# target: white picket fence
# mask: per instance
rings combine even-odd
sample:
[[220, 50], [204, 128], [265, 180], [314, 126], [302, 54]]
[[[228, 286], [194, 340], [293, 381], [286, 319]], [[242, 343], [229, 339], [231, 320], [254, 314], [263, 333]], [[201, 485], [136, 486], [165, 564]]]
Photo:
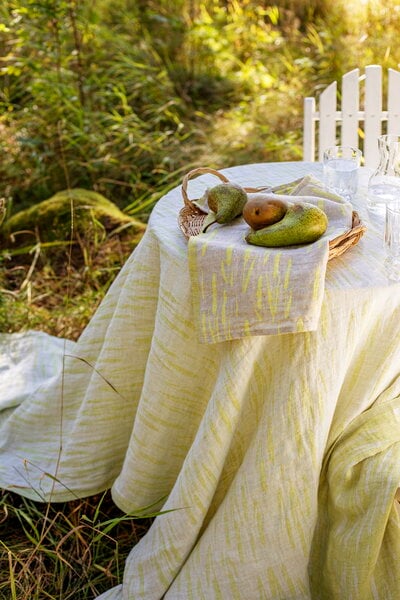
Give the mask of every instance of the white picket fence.
[[372, 168], [376, 167], [379, 161], [377, 137], [383, 133], [400, 134], [400, 72], [390, 68], [388, 70], [387, 107], [383, 109], [382, 67], [378, 65], [370, 65], [365, 68], [365, 74], [360, 76], [360, 70], [356, 68], [342, 76], [341, 107], [337, 109], [337, 81], [332, 82], [320, 95], [318, 100], [319, 111], [314, 97], [304, 97], [303, 160], [308, 161], [322, 160], [324, 149], [334, 145], [347, 145], [362, 149], [364, 157], [364, 166]]

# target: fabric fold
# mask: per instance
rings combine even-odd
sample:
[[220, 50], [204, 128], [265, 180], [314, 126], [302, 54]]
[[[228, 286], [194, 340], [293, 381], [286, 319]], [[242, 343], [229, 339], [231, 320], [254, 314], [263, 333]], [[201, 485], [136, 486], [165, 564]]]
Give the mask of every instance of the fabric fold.
[[354, 419], [339, 437], [325, 458], [320, 480], [319, 499], [320, 510], [312, 547], [310, 565], [310, 576], [313, 598], [320, 600], [342, 600], [344, 590], [352, 590], [351, 600], [373, 600], [377, 598], [400, 598], [400, 575], [397, 567], [400, 548], [400, 512], [395, 498], [400, 482], [400, 395], [392, 399], [382, 402], [378, 399], [374, 405]]

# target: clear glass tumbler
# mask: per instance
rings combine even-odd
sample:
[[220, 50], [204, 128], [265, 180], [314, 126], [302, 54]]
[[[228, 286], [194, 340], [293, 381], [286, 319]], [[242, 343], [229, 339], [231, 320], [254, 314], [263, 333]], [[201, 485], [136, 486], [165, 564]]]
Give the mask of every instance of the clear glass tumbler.
[[400, 281], [400, 198], [394, 202], [390, 202], [386, 204], [386, 209], [385, 230], [384, 241], [386, 252], [385, 266], [387, 275], [390, 280], [396, 281]]
[[362, 154], [361, 150], [348, 146], [335, 146], [327, 148], [324, 152], [323, 161], [324, 181], [326, 188], [330, 191], [342, 196], [349, 201], [353, 198], [357, 191], [358, 183], [358, 170], [360, 165]]

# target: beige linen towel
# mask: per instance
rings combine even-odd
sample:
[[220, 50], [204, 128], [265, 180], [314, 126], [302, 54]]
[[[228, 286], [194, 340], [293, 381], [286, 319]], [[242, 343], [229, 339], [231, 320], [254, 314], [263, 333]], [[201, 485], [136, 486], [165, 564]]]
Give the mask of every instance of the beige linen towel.
[[329, 241], [351, 228], [352, 216], [352, 206], [340, 197], [327, 192], [319, 181], [311, 176], [307, 176], [300, 180], [274, 189], [278, 197], [292, 201], [298, 200], [316, 205], [327, 213], [329, 223], [327, 231], [317, 242], [302, 246], [279, 248], [267, 248], [248, 245], [244, 238], [250, 227], [240, 218], [225, 226], [215, 225], [206, 232], [190, 238], [188, 248], [194, 315], [199, 341], [203, 343], [212, 343], [255, 335], [267, 335], [311, 331], [317, 328], [324, 291], [325, 275], [329, 251]]

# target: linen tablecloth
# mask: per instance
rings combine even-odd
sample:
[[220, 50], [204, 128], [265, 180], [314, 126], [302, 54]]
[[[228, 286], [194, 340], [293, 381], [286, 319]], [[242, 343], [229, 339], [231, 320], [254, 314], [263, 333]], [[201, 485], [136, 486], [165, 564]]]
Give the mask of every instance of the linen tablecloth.
[[[90, 495], [110, 487], [117, 506], [128, 512], [153, 503], [171, 512], [159, 516], [127, 558], [122, 584], [102, 595], [102, 600], [368, 600], [396, 600], [400, 597], [399, 516], [394, 498], [400, 479], [400, 284], [389, 284], [383, 271], [382, 219], [376, 217], [357, 246], [328, 264], [319, 326], [316, 331], [283, 335], [256, 336], [212, 344], [199, 344], [194, 330], [186, 240], [175, 224], [182, 201], [179, 189], [171, 191], [154, 209], [145, 237], [124, 266], [78, 343], [66, 343], [33, 333], [1, 336], [0, 409], [0, 485], [30, 498], [58, 501]], [[297, 163], [246, 165], [224, 171], [244, 185], [273, 185], [289, 181], [313, 171], [320, 177], [320, 165]], [[39, 356], [45, 356], [49, 367], [38, 374]], [[23, 362], [26, 348], [38, 354], [35, 360]], [[361, 193], [356, 200], [362, 217], [367, 218]], [[23, 378], [11, 393], [8, 386], [14, 376]], [[206, 176], [192, 183], [199, 188], [210, 183]]]

